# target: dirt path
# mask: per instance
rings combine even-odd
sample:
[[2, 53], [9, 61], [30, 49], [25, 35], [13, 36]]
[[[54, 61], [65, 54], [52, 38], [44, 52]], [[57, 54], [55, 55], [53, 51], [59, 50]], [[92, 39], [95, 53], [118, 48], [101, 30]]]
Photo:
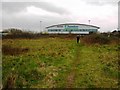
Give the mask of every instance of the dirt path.
[[82, 47], [78, 44], [76, 48], [76, 55], [74, 61], [73, 59], [72, 67], [70, 68], [72, 68], [70, 73], [67, 78], [66, 87], [67, 88], [74, 88], [74, 84], [75, 78], [77, 72], [76, 67], [78, 63], [79, 65], [80, 61], [80, 47]]

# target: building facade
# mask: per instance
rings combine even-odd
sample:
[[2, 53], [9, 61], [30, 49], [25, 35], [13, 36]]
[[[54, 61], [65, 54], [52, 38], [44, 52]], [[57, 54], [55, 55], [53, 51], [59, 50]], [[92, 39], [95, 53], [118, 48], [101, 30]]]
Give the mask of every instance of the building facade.
[[67, 23], [65, 24], [59, 24], [46, 27], [47, 32], [50, 34], [70, 34], [68, 33], [75, 34], [83, 34], [96, 33], [98, 30], [99, 29], [101, 28], [96, 26], [84, 24], [72, 23]]

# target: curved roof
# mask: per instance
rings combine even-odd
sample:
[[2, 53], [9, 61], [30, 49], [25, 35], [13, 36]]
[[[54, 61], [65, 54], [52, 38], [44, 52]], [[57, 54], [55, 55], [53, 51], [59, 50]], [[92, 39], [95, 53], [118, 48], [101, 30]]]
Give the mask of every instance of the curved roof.
[[85, 24], [73, 23], [64, 23], [66, 24], [62, 24], [52, 25], [45, 28], [48, 28], [60, 25], [81, 25], [94, 27], [99, 29], [100, 27], [92, 25]]

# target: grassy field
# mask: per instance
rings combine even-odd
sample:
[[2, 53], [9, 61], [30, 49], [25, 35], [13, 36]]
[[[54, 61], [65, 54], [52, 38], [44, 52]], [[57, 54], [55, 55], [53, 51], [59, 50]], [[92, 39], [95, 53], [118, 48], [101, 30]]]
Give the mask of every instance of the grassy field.
[[[3, 48], [2, 63], [3, 69], [2, 67], [3, 73], [3, 85], [7, 88], [6, 84], [12, 87], [29, 88], [66, 88], [118, 88], [118, 79], [119, 77], [118, 72], [119, 74], [118, 67], [118, 45], [101, 45], [97, 44], [91, 45], [78, 44], [77, 45], [76, 40], [72, 39], [48, 38], [43, 38], [39, 39], [7, 39], [3, 40], [2, 44]], [[12, 84], [8, 83], [11, 82]]]

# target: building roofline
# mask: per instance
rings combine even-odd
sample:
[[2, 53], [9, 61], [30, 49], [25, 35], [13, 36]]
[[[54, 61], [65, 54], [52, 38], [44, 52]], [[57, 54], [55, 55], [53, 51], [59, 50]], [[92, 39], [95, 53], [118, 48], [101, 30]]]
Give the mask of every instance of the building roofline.
[[75, 23], [63, 23], [65, 24], [60, 24], [52, 25], [45, 28], [48, 28], [59, 25], [82, 25], [94, 27], [100, 29], [100, 27], [92, 25], [85, 24]]

